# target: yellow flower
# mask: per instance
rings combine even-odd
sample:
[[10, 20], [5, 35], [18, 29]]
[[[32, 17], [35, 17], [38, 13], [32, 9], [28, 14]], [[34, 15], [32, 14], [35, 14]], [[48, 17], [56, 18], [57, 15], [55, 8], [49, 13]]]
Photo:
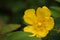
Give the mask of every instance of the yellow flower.
[[46, 37], [44, 36], [48, 36], [47, 35], [52, 28], [53, 30], [54, 24], [54, 20], [51, 16], [50, 18], [51, 14], [51, 11], [45, 6], [41, 7], [43, 8], [38, 7], [36, 11], [36, 13], [34, 9], [29, 9], [25, 11], [24, 17], [23, 17], [25, 22], [29, 24], [31, 25], [29, 25], [24, 28], [24, 32], [29, 32], [34, 34], [29, 36], [33, 37], [34, 36], [41, 38]]

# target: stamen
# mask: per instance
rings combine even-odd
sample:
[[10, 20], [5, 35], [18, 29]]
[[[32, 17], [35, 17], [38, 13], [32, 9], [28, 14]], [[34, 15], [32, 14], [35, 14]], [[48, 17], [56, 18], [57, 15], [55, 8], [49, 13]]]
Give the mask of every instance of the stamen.
[[38, 25], [40, 26], [42, 23], [39, 22]]

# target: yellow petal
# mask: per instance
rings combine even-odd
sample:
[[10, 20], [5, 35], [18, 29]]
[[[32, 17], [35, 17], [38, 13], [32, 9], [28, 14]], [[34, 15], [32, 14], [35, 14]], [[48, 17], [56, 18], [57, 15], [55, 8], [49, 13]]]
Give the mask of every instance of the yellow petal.
[[39, 31], [36, 36], [39, 38], [43, 38], [46, 37], [49, 32], [48, 30], [44, 29], [40, 31]]
[[33, 37], [37, 34], [33, 33], [32, 35], [29, 35], [29, 37]]
[[51, 15], [51, 11], [45, 6], [41, 7], [43, 8], [38, 7], [40, 8], [37, 8], [36, 15], [39, 16], [46, 17], [50, 17]]
[[53, 29], [54, 27], [54, 20], [51, 16], [49, 19], [48, 17], [45, 23], [46, 29], [49, 30]]
[[25, 22], [29, 24], [33, 24], [33, 22], [36, 18], [35, 11], [34, 9], [29, 9], [25, 11], [24, 17], [23, 17]]
[[35, 33], [35, 31], [33, 27], [34, 26], [26, 26], [24, 29], [25, 32]]

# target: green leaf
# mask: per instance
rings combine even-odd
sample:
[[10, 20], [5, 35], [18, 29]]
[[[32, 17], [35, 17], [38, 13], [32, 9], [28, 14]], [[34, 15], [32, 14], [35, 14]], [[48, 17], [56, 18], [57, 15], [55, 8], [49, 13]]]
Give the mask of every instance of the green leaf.
[[2, 27], [1, 32], [4, 33], [9, 32], [15, 30], [21, 26], [17, 24], [8, 24], [10, 25], [5, 25], [7, 26]]
[[21, 32], [14, 32], [6, 35], [7, 40], [42, 40], [40, 38], [34, 37], [30, 37], [27, 35], [32, 35], [30, 33], [19, 31]]
[[60, 17], [60, 7], [54, 6], [52, 6], [50, 7], [52, 12], [52, 16], [55, 18]]
[[55, 0], [58, 2], [60, 2], [60, 0]]

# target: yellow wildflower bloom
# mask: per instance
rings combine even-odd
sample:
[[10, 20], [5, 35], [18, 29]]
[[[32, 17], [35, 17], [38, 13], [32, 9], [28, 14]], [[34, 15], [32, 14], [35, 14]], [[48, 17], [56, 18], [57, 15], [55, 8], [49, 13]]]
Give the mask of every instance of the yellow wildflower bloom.
[[29, 35], [33, 37], [34, 36], [41, 38], [46, 37], [44, 36], [48, 36], [47, 35], [52, 28], [53, 30], [54, 24], [54, 20], [51, 16], [50, 18], [51, 14], [51, 11], [45, 6], [41, 7], [43, 8], [38, 7], [36, 11], [36, 13], [34, 9], [29, 9], [25, 11], [24, 17], [23, 17], [25, 22], [31, 25], [26, 26], [24, 29], [25, 32], [29, 32], [33, 33], [33, 35]]

